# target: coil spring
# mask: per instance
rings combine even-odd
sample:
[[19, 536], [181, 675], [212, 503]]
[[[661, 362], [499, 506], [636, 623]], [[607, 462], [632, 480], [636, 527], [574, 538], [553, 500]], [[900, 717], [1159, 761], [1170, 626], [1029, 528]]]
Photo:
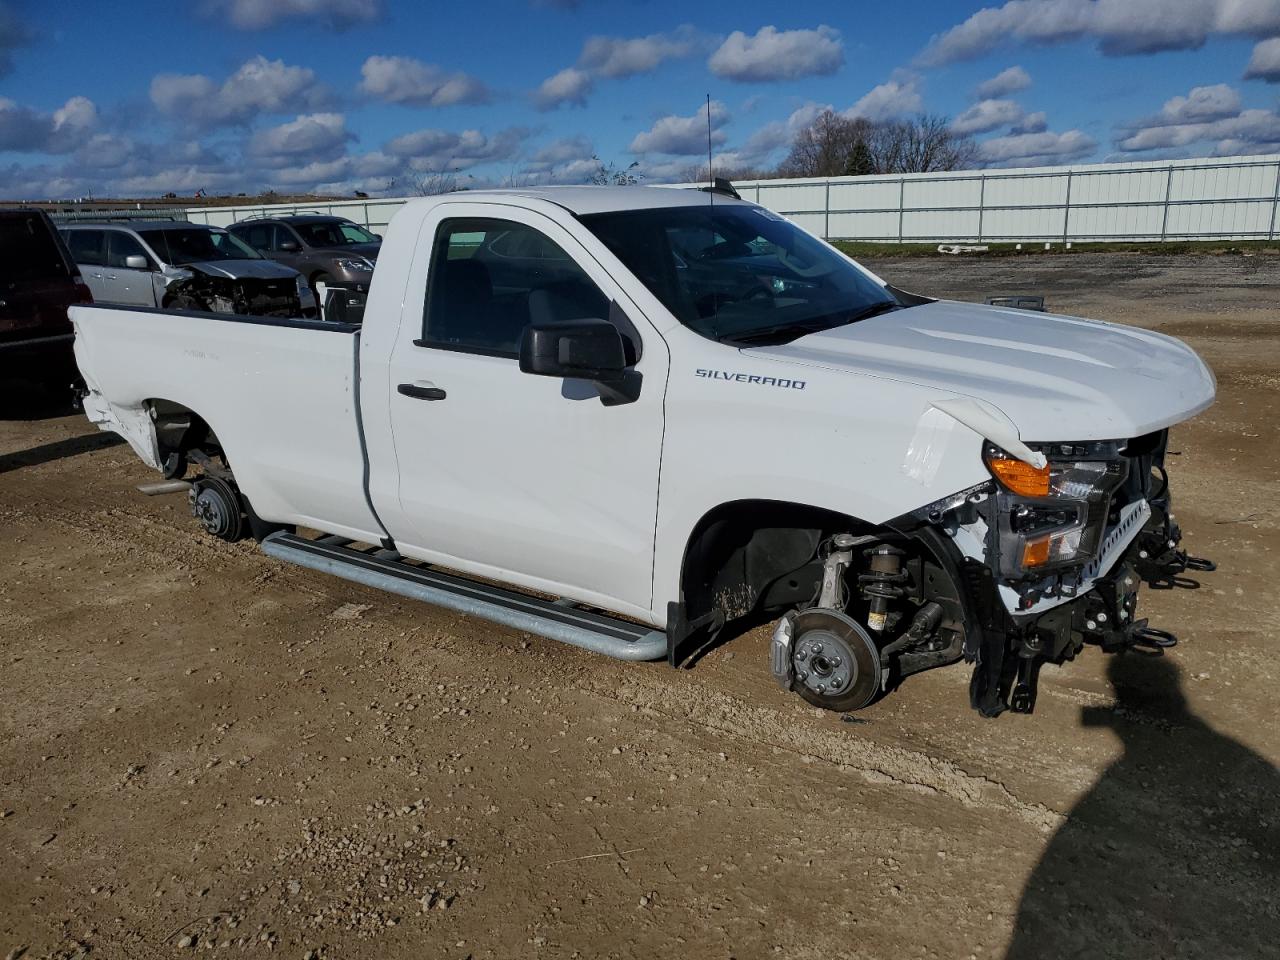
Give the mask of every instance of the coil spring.
[[[858, 576], [859, 587], [862, 594], [869, 600], [881, 599], [886, 601], [902, 597], [905, 593], [905, 585], [908, 580], [908, 573], [901, 569], [901, 558], [906, 555], [904, 550], [888, 545], [880, 545], [864, 551], [864, 556], [871, 558], [872, 569]], [[875, 570], [875, 556], [891, 558], [887, 566], [892, 569]]]

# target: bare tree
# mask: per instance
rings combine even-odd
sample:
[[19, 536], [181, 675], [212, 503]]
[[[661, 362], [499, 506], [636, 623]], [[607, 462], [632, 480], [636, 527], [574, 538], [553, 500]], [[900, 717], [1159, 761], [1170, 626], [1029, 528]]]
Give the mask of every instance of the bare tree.
[[779, 172], [787, 176], [828, 176], [923, 172], [959, 169], [973, 165], [977, 159], [977, 148], [971, 137], [955, 134], [945, 117], [925, 115], [902, 121], [873, 123], [863, 118], [846, 117], [827, 110], [818, 115], [812, 123], [797, 133], [790, 152]]
[[849, 160], [857, 144], [868, 140], [872, 125], [864, 119], [845, 117], [829, 109], [823, 111], [809, 124], [796, 134], [790, 152], [778, 171], [786, 176], [810, 177], [819, 176], [837, 176], [846, 174]]
[[878, 166], [881, 173], [906, 173], [954, 170], [973, 166], [978, 160], [977, 146], [971, 136], [957, 134], [951, 129], [949, 119], [941, 116], [924, 114], [912, 119], [881, 125], [877, 132], [882, 143]]
[[604, 162], [597, 156], [593, 154], [592, 159], [596, 163], [597, 167], [595, 171], [589, 175], [587, 182], [593, 185], [637, 185], [643, 178], [643, 174], [636, 171], [639, 166], [639, 161], [634, 161], [625, 168], [617, 169], [612, 161]]
[[[413, 172], [406, 175], [401, 187], [418, 196], [431, 196], [468, 189], [461, 182], [459, 175], [460, 171], [456, 169], [448, 169], [451, 162], [443, 164], [437, 171], [422, 173]], [[388, 193], [397, 187], [397, 181], [393, 178], [387, 184]], [[469, 173], [466, 178], [471, 179]]]

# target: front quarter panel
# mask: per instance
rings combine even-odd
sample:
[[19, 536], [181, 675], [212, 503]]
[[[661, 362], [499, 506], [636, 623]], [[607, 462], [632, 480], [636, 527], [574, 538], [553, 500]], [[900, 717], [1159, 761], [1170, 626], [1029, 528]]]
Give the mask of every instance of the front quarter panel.
[[688, 539], [702, 517], [721, 504], [745, 500], [779, 501], [824, 508], [877, 525], [991, 478], [981, 460], [982, 436], [932, 405], [932, 401], [955, 398], [953, 393], [908, 383], [775, 360], [708, 341], [681, 327], [668, 332], [672, 355], [659, 501], [654, 601], [656, 614], [678, 598], [681, 568]]

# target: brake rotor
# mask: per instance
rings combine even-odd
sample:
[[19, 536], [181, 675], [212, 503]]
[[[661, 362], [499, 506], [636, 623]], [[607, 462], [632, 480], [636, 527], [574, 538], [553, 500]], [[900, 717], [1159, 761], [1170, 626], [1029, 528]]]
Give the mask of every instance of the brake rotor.
[[209, 534], [229, 542], [236, 542], [244, 537], [244, 523], [241, 504], [238, 494], [226, 481], [216, 477], [205, 477], [193, 482], [188, 496], [192, 514]]
[[794, 620], [791, 653], [794, 689], [813, 705], [840, 711], [856, 710], [870, 703], [881, 690], [883, 677], [877, 647], [867, 631], [843, 613], [827, 609], [811, 609], [797, 614]]

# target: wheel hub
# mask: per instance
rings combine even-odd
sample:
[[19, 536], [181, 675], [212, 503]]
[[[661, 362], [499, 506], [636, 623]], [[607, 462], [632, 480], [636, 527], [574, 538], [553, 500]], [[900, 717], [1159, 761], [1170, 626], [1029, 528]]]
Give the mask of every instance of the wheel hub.
[[796, 640], [793, 655], [793, 667], [796, 680], [816, 693], [828, 697], [839, 696], [852, 688], [857, 676], [857, 663], [852, 649], [843, 637], [827, 629], [815, 629], [806, 632]]

